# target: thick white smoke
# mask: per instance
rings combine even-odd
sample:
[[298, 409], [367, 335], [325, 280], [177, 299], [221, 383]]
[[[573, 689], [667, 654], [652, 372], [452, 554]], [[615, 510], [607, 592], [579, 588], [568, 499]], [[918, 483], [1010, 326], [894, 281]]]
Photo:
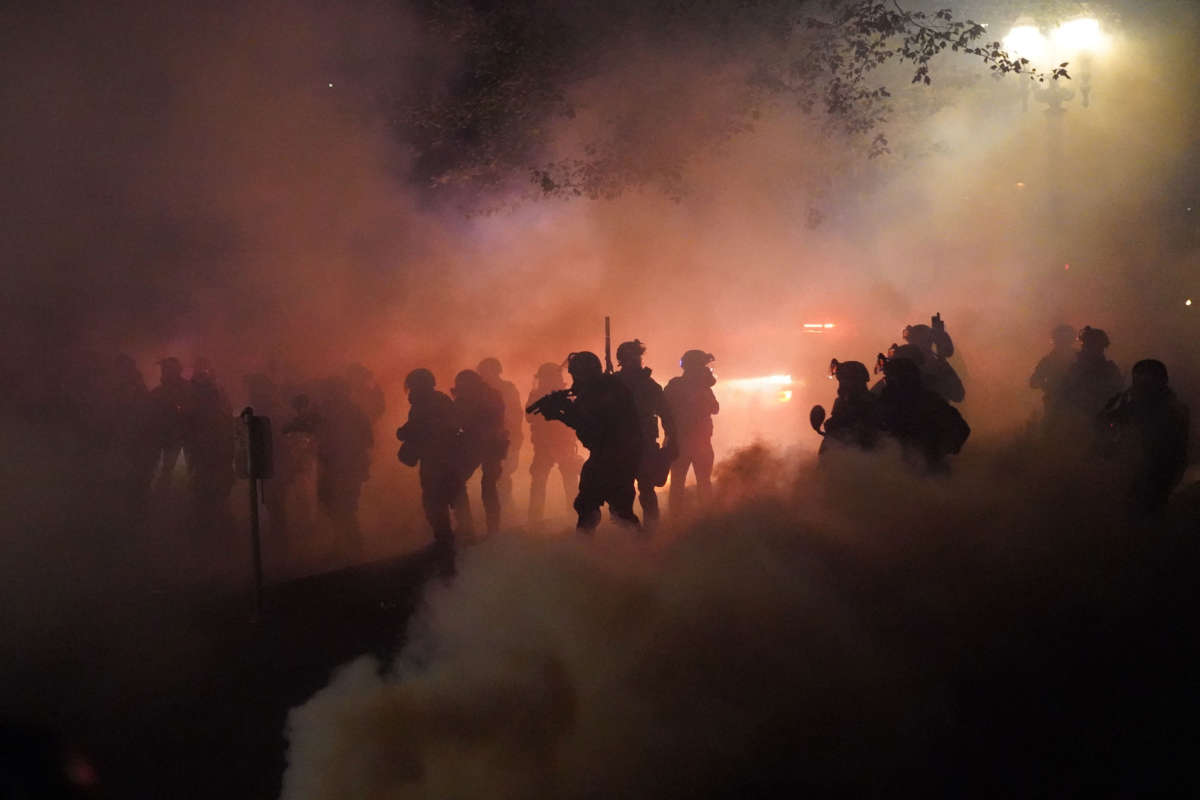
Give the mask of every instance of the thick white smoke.
[[[1119, 476], [1026, 446], [979, 451], [949, 478], [930, 480], [906, 472], [894, 457], [851, 454], [821, 468], [754, 447], [726, 462], [715, 513], [668, 529], [663, 541], [639, 542], [618, 529], [602, 529], [596, 541], [566, 535], [558, 540], [496, 539], [465, 554], [453, 582], [432, 587], [393, 665], [363, 659], [340, 670], [331, 685], [290, 715], [284, 799], [435, 797], [651, 797], [752, 796], [785, 787], [867, 792], [895, 785], [952, 743], [954, 729], [972, 726], [973, 685], [1004, 663], [1033, 664], [1048, 657], [1023, 634], [1080, 609], [1101, 621], [1122, 605], [1105, 583], [1127, 567], [1111, 560], [1139, 552], [1138, 537], [1153, 535], [1161, 548], [1170, 526], [1141, 530], [1126, 521], [1118, 497]], [[1022, 684], [1017, 676], [984, 694], [993, 699]]]

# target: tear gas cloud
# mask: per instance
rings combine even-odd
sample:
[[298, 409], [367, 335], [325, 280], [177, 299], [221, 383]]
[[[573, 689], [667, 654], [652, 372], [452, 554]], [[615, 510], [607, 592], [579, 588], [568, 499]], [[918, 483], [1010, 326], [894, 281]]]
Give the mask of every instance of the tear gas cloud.
[[[412, 178], [412, 154], [387, 91], [434, 86], [455, 68], [456, 49], [424, 31], [419, 8], [369, 2], [347, 5], [277, 3], [196, 8], [158, 4], [22, 9], [4, 34], [3, 130], [5, 277], [0, 372], [18, 400], [47, 375], [68, 375], [81, 352], [130, 353], [152, 385], [160, 357], [210, 358], [236, 405], [245, 399], [240, 377], [276, 361], [295, 378], [322, 377], [358, 360], [373, 369], [388, 394], [361, 516], [375, 556], [425, 543], [412, 472], [396, 465], [391, 433], [407, 412], [400, 381], [414, 366], [432, 367], [444, 387], [456, 371], [495, 354], [524, 394], [536, 365], [601, 345], [602, 317], [613, 317], [616, 342], [636, 336], [648, 344], [647, 363], [665, 381], [686, 348], [713, 351], [720, 378], [792, 374], [794, 397], [758, 415], [728, 405], [716, 421], [719, 450], [727, 456], [757, 434], [780, 446], [816, 447], [803, 425], [808, 405], [833, 396], [824, 369], [831, 357], [869, 362], [909, 325], [941, 311], [965, 362], [973, 450], [1012, 433], [1038, 406], [1025, 381], [1057, 322], [1107, 328], [1120, 366], [1151, 355], [1166, 361], [1185, 400], [1195, 397], [1195, 263], [1196, 12], [1182, 4], [1136, 4], [1093, 69], [1091, 105], [1050, 120], [1035, 99], [1023, 113], [1020, 77], [993, 81], [977, 66], [947, 60], [932, 89], [906, 89], [899, 71], [889, 154], [873, 160], [826, 121], [778, 102], [736, 137], [711, 128], [704, 109], [738, 107], [738, 40], [716, 56], [632, 36], [594, 73], [567, 88], [579, 114], [552, 129], [546, 158], [562, 157], [606, 131], [613, 117], [642, 107], [640, 165], [684, 161], [678, 199], [641, 186], [615, 199], [521, 202], [503, 194], [485, 200], [497, 213], [464, 216], [454, 187], [436, 191]], [[659, 715], [693, 686], [648, 701], [683, 666], [645, 652], [660, 628], [685, 652], [703, 655], [691, 628], [715, 606], [799, 610], [799, 631], [818, 637], [846, 673], [843, 689], [914, 667], [902, 658], [860, 665], [876, 644], [807, 547], [859, 548], [864, 563], [897, 557], [874, 533], [880, 522], [834, 509], [856, 495], [843, 486], [814, 507], [774, 494], [768, 511], [730, 509], [650, 567], [619, 545], [498, 545], [471, 557], [455, 587], [431, 600], [428, 643], [446, 649], [412, 684], [379, 682], [361, 667], [312, 704], [311, 717], [344, 690], [360, 714], [375, 714], [433, 781], [460, 747], [504, 748], [486, 739], [464, 744], [452, 726], [429, 733], [453, 686], [475, 686], [457, 712], [491, 721], [528, 765], [495, 755], [511, 781], [563, 779], [557, 761], [585, 758], [572, 734], [510, 729], [472, 636], [503, 623], [517, 628], [499, 663], [534, 706], [615, 759], [637, 759], [618, 740], [617, 717]], [[3, 541], [14, 594], [40, 585], [48, 597], [83, 575], [102, 584], [124, 574], [122, 560], [96, 541], [86, 492], [70, 491], [87, 469], [62, 475], [51, 453], [68, 444], [5, 409], [4, 435], [20, 458], [9, 466]], [[862, 478], [906, 496], [894, 547], [920, 542], [926, 504], [948, 507], [976, 541], [998, 549], [1028, 521], [1010, 516], [977, 528], [978, 512], [949, 502], [979, 482], [1001, 484], [978, 501], [1006, 506], [1023, 490], [981, 465], [945, 485], [917, 486], [887, 471]], [[306, 730], [347, 756], [362, 740], [303, 715], [297, 723], [296, 759], [310, 765]], [[780, 638], [803, 648], [805, 636], [778, 627], [716, 633], [719, 652]], [[608, 673], [644, 688], [613, 708], [596, 710]], [[610, 664], [585, 665], [616, 630], [623, 648]], [[294, 762], [289, 796], [311, 796], [305, 769]], [[608, 602], [593, 610], [568, 584], [576, 579]], [[792, 653], [766, 663], [802, 675], [805, 659]], [[307, 571], [342, 562], [328, 547], [302, 565]], [[750, 726], [735, 710], [705, 708], [735, 729]], [[902, 728], [911, 705], [879, 699]], [[44, 541], [74, 554], [48, 569]], [[837, 328], [807, 336], [802, 323], [829, 321]], [[770, 572], [759, 598], [745, 584]], [[198, 566], [174, 564], [173, 579]]]
[[[355, 660], [289, 718], [284, 800], [360, 797], [766, 797], [787, 790], [858, 796], [903, 787], [957, 795], [983, 786], [1003, 796], [1050, 782], [1073, 787], [1108, 780], [1114, 722], [1138, 707], [1149, 721], [1121, 745], [1126, 768], [1149, 741], [1166, 763], [1180, 750], [1160, 705], [1137, 693], [1139, 669], [1151, 669], [1165, 705], [1189, 679], [1179, 660], [1154, 660], [1135, 631], [1153, 628], [1156, 613], [1170, 627], [1188, 576], [1160, 568], [1166, 560], [1193, 557], [1188, 515], [1196, 513], [1196, 496], [1172, 523], [1154, 532], [1128, 527], [1111, 475], [1019, 448], [974, 452], [946, 481], [927, 481], [904, 470], [895, 453], [877, 457], [842, 452], [823, 468], [752, 447], [725, 461], [713, 515], [672, 526], [650, 546], [604, 528], [596, 540], [499, 538], [466, 552], [452, 585], [432, 587], [395, 663]], [[1157, 544], [1153, 558], [1141, 547], [1150, 535]]]

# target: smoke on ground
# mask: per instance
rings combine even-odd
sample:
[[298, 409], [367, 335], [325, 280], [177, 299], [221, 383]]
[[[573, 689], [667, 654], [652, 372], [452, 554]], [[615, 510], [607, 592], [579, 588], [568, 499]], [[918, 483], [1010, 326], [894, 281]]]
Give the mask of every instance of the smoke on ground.
[[[1190, 550], [1171, 522], [1143, 527], [1129, 522], [1113, 489], [1118, 477], [1028, 448], [991, 449], [963, 462], [950, 478], [932, 480], [911, 474], [893, 457], [850, 454], [819, 467], [760, 446], [742, 451], [725, 463], [717, 513], [677, 525], [648, 543], [617, 529], [602, 529], [596, 540], [569, 535], [557, 540], [497, 539], [465, 553], [454, 581], [432, 587], [393, 664], [365, 658], [341, 668], [328, 687], [290, 714], [284, 799], [435, 797], [748, 797], [792, 788], [858, 796], [906, 787], [997, 792], [1055, 784], [1066, 792], [1115, 778], [1106, 757], [1118, 718], [1143, 701], [1128, 670], [1191, 623], [1157, 614], [1177, 602], [1188, 577], [1173, 560]], [[1146, 744], [1170, 739], [1168, 717], [1119, 745], [1121, 757], [1137, 760]], [[1159, 665], [1162, 690], [1169, 694], [1186, 672]], [[1180, 497], [1176, 514], [1195, 513], [1195, 498]]]

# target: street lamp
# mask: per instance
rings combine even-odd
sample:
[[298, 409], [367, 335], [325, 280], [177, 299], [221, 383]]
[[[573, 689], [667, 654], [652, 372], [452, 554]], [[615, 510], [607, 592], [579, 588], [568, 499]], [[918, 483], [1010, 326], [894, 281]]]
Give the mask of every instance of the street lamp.
[[[1088, 17], [1081, 17], [1061, 23], [1046, 36], [1029, 16], [1021, 16], [1001, 43], [1011, 56], [1026, 59], [1034, 65], [1042, 68], [1078, 58], [1080, 65], [1080, 89], [1083, 107], [1089, 107], [1091, 86], [1090, 74], [1091, 56], [1107, 49], [1109, 41], [1098, 20]], [[1072, 98], [1074, 92], [1052, 85], [1039, 91], [1039, 98], [1054, 112], [1062, 111], [1062, 103]], [[1027, 100], [1022, 104], [1027, 110]]]
[[[1045, 34], [1036, 22], [1028, 16], [1021, 16], [1001, 42], [1011, 58], [1026, 60], [1041, 73], [1048, 73], [1066, 61], [1077, 79], [1083, 108], [1089, 107], [1091, 85], [1091, 55], [1107, 49], [1108, 41], [1097, 19], [1082, 17], [1069, 20], [1058, 25]], [[1061, 237], [1069, 204], [1063, 202], [1063, 186], [1062, 163], [1064, 159], [1063, 134], [1065, 103], [1073, 99], [1075, 92], [1064, 80], [1039, 76], [1039, 82], [1033, 83], [1027, 79], [1022, 81], [1022, 111], [1028, 111], [1028, 98], [1031, 93], [1046, 106], [1045, 116], [1047, 121], [1046, 154], [1047, 195], [1054, 242], [1051, 246], [1061, 257], [1063, 246]], [[1060, 257], [1054, 260], [1059, 264], [1069, 263], [1068, 259]]]
[[1101, 30], [1098, 20], [1090, 18], [1078, 18], [1061, 24], [1053, 31], [1052, 36], [1056, 49], [1066, 54], [1099, 52], [1107, 47], [1108, 40]]
[[1021, 17], [1002, 42], [1009, 55], [1019, 58], [1025, 58], [1032, 62], [1039, 62], [1045, 58], [1047, 40], [1029, 17]]

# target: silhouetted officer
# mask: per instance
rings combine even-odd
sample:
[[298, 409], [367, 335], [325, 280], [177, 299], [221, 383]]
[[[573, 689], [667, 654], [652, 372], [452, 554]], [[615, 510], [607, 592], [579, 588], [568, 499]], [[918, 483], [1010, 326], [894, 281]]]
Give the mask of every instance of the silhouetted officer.
[[134, 360], [122, 353], [115, 358], [107, 391], [111, 411], [107, 416], [112, 427], [110, 460], [112, 477], [120, 488], [122, 500], [132, 515], [137, 516], [143, 511], [159, 453], [156, 443], [149, 391]]
[[365, 414], [373, 426], [381, 419], [386, 410], [386, 400], [383, 390], [378, 384], [372, 371], [360, 363], [355, 363], [346, 368], [346, 378], [348, 382], [351, 401]]
[[677, 513], [684, 508], [685, 484], [689, 468], [694, 469], [699, 497], [703, 501], [709, 497], [711, 490], [711, 477], [715, 459], [712, 446], [713, 424], [711, 417], [719, 412], [719, 404], [712, 390], [716, 379], [708, 365], [715, 359], [713, 355], [700, 350], [689, 350], [683, 354], [680, 363], [683, 373], [669, 381], [664, 391], [664, 400], [673, 422], [678, 455], [671, 465], [669, 494], [672, 512]]
[[602, 507], [606, 502], [615, 521], [638, 527], [639, 521], [633, 510], [634, 482], [641, 455], [641, 432], [633, 397], [618, 377], [605, 374], [599, 358], [593, 352], [570, 353], [567, 366], [574, 381], [569, 393], [575, 398], [573, 402], [564, 395], [551, 395], [533, 406], [548, 419], [560, 420], [575, 430], [580, 441], [590, 453], [582, 468], [578, 494], [574, 502], [578, 517], [577, 528], [585, 532], [592, 532], [600, 522]]
[[499, 489], [504, 505], [511, 508], [513, 504], [513, 478], [519, 462], [520, 449], [523, 443], [524, 408], [521, 404], [519, 392], [515, 384], [502, 378], [502, 366], [499, 360], [492, 356], [479, 361], [477, 371], [487, 385], [500, 393], [504, 407], [504, 426], [509, 442], [507, 453], [501, 464], [501, 473], [499, 481]]
[[265, 500], [278, 547], [286, 548], [291, 525], [297, 517], [294, 512], [303, 512], [299, 517], [305, 525], [311, 523], [311, 507], [306, 496], [296, 495], [295, 489], [302, 479], [315, 465], [318, 448], [318, 436], [323, 420], [318, 409], [312, 404], [308, 395], [301, 393], [291, 399], [291, 416], [279, 426], [279, 435], [274, 442], [274, 475], [266, 484]]
[[464, 482], [459, 461], [459, 426], [454, 401], [447, 395], [436, 390], [435, 378], [429, 370], [420, 368], [409, 373], [405, 380], [410, 406], [407, 422], [397, 430], [396, 436], [403, 444], [398, 453], [399, 460], [407, 466], [418, 466], [424, 513], [431, 526], [436, 545], [452, 548], [453, 540], [450, 511], [461, 491]]
[[321, 508], [340, 530], [352, 552], [362, 548], [358, 514], [362, 487], [369, 477], [370, 451], [373, 445], [373, 434], [369, 417], [351, 399], [349, 383], [343, 378], [328, 378], [322, 384], [321, 423], [317, 430], [317, 499]]
[[[551, 470], [557, 465], [568, 502], [573, 499], [577, 491], [582, 460], [577, 452], [575, 435], [570, 428], [551, 421], [535, 413], [527, 415], [530, 430], [533, 456], [529, 472], [531, 477], [529, 505], [529, 523], [535, 525], [543, 520], [547, 483]], [[541, 397], [566, 389], [561, 366], [553, 363], [541, 364], [534, 377], [535, 383], [527, 404], [532, 407]]]
[[504, 425], [505, 408], [500, 393], [486, 384], [478, 373], [472, 370], [463, 370], [457, 374], [452, 391], [457, 418], [461, 427], [460, 446], [467, 469], [464, 473], [464, 479], [468, 479], [476, 467], [480, 467], [482, 504], [485, 512], [487, 533], [498, 533], [500, 526], [501, 507], [498, 487], [502, 462], [508, 450], [508, 440]]
[[1124, 388], [1120, 370], [1114, 362], [1106, 358], [1105, 351], [1109, 345], [1109, 339], [1105, 331], [1089, 327], [1082, 328], [1079, 334], [1080, 350], [1064, 377], [1061, 390], [1047, 412], [1059, 421], [1084, 426], [1089, 426], [1111, 397]]
[[209, 523], [227, 511], [227, 500], [235, 480], [233, 461], [235, 449], [235, 423], [229, 399], [217, 382], [208, 359], [197, 358], [191, 380], [191, 403], [188, 418], [188, 433], [185, 446], [193, 495], [198, 517], [202, 523]]
[[933, 471], [945, 471], [947, 457], [960, 451], [970, 433], [970, 429], [957, 410], [937, 393], [922, 387], [922, 375], [917, 365], [907, 357], [888, 358], [884, 366], [885, 382], [877, 407], [880, 429], [900, 443], [906, 457]]
[[831, 415], [824, 423], [825, 436], [818, 451], [821, 455], [838, 446], [854, 447], [866, 450], [876, 446], [880, 433], [880, 421], [877, 408], [878, 398], [868, 388], [870, 376], [868, 370], [861, 362], [853, 361], [839, 362], [835, 360], [832, 364], [832, 372], [838, 383], [837, 398], [834, 403]]
[[948, 401], [958, 403], [965, 399], [965, 389], [955, 369], [947, 360], [954, 352], [954, 346], [938, 314], [934, 318], [935, 326], [920, 324], [907, 326], [901, 333], [906, 344], [899, 347], [893, 346], [887, 356], [911, 359], [921, 371], [923, 387], [934, 391]]
[[1188, 407], [1178, 400], [1168, 383], [1168, 371], [1161, 361], [1149, 359], [1140, 361], [1132, 369], [1132, 387], [1110, 399], [1099, 417], [1110, 455], [1119, 458], [1129, 466], [1133, 476], [1132, 499], [1140, 511], [1153, 513], [1164, 508], [1172, 491], [1178, 484], [1187, 468], [1187, 451], [1190, 429], [1190, 417]]
[[1076, 333], [1073, 327], [1064, 324], [1056, 326], [1051, 333], [1052, 350], [1039, 361], [1029, 381], [1030, 388], [1043, 391], [1043, 404], [1047, 410], [1054, 404], [1062, 393], [1065, 379], [1076, 358]]
[[160, 385], [150, 392], [151, 422], [154, 433], [156, 460], [161, 456], [160, 486], [167, 487], [172, 483], [175, 467], [188, 435], [188, 424], [191, 402], [191, 386], [182, 376], [182, 365], [178, 358], [168, 357], [159, 362], [161, 372]]
[[[643, 513], [641, 517], [646, 528], [651, 529], [657, 524], [660, 514], [655, 487], [665, 485], [670, 464], [674, 459], [675, 443], [672, 418], [663, 397], [663, 389], [651, 376], [651, 369], [643, 366], [643, 357], [646, 348], [638, 339], [619, 344], [616, 355], [619, 368], [616, 374], [633, 396], [641, 428], [642, 453], [637, 474], [636, 486]], [[658, 444], [660, 418], [662, 420], [663, 432], [670, 449], [665, 454]]]

